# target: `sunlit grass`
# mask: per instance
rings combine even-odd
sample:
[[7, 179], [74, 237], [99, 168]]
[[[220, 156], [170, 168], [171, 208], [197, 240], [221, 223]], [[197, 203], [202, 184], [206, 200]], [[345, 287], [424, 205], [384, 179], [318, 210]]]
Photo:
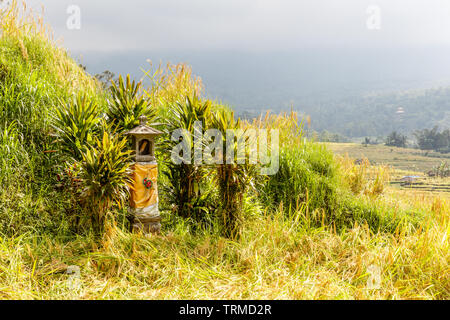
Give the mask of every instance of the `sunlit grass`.
[[[303, 212], [279, 212], [273, 215], [261, 215], [246, 221], [241, 238], [238, 243], [208, 233], [192, 235], [182, 227], [176, 230], [166, 230], [162, 236], [145, 237], [126, 233], [115, 227], [110, 227], [100, 244], [92, 239], [81, 237], [65, 241], [43, 236], [35, 238], [31, 235], [0, 239], [0, 264], [1, 293], [4, 298], [85, 299], [328, 299], [441, 299], [449, 297], [449, 211], [447, 207], [434, 214], [430, 213], [426, 225], [409, 235], [400, 229], [395, 235], [373, 233], [367, 226], [359, 225], [339, 234], [327, 228], [309, 228]], [[62, 273], [70, 263], [81, 267], [80, 287], [76, 289], [67, 288], [69, 276]], [[381, 277], [379, 289], [367, 289], [368, 270], [378, 269]]]
[[[55, 188], [57, 167], [63, 164], [55, 153], [50, 125], [52, 110], [60, 99], [68, 100], [75, 91], [104, 103], [103, 92], [97, 92], [97, 83], [82, 71], [63, 49], [56, 48], [40, 20], [21, 20], [17, 5], [9, 11], [2, 12], [0, 50], [0, 77], [5, 80], [1, 85], [0, 170], [0, 299], [446, 299], [450, 298], [449, 261], [449, 199], [440, 194], [388, 187], [389, 179], [405, 172], [391, 171], [385, 166], [371, 166], [366, 162], [357, 167], [350, 158], [339, 161], [325, 147], [304, 139], [301, 125], [295, 113], [278, 115], [268, 114], [253, 122], [244, 122], [243, 127], [279, 129], [283, 148], [282, 171], [267, 189], [265, 195], [274, 195], [277, 187], [283, 192], [275, 204], [263, 206], [264, 194], [261, 188], [244, 196], [240, 238], [233, 240], [222, 237], [214, 225], [200, 227], [167, 211], [163, 211], [162, 235], [148, 237], [128, 232], [123, 212], [119, 212], [115, 223], [109, 220], [100, 238], [89, 231], [75, 233], [71, 227], [71, 219], [79, 213], [68, 195]], [[186, 96], [201, 95], [203, 88], [200, 79], [193, 76], [190, 68], [185, 65], [169, 66], [146, 73], [154, 85], [144, 93], [163, 120], [168, 114], [170, 105]], [[80, 279], [65, 273], [71, 264], [80, 267]], [[368, 286], [368, 279], [379, 278], [375, 288]], [[372, 152], [382, 156], [379, 149]], [[161, 178], [160, 185], [168, 182]], [[393, 155], [391, 161], [398, 164]], [[165, 201], [161, 192], [161, 204]]]

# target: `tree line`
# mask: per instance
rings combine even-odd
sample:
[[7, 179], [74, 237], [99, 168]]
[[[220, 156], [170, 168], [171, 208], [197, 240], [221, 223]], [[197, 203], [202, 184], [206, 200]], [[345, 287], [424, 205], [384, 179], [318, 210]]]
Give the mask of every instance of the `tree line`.
[[[446, 129], [442, 131], [439, 130], [438, 126], [436, 126], [431, 129], [416, 130], [413, 134], [416, 144], [415, 146], [422, 150], [434, 151], [442, 153], [450, 153], [450, 129]], [[403, 147], [403, 148], [407, 146], [408, 137], [396, 131], [394, 131], [387, 136], [385, 143], [388, 146]]]

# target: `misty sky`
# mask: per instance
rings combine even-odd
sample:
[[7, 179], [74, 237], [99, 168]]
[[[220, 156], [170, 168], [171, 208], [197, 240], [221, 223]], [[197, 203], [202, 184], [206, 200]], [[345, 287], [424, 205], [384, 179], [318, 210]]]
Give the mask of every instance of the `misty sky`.
[[[417, 46], [450, 46], [450, 0], [313, 0], [309, 1], [289, 0], [131, 0], [124, 1], [98, 0], [27, 0], [28, 6], [39, 12], [42, 4], [45, 8], [45, 21], [50, 24], [57, 38], [63, 38], [63, 45], [72, 51], [80, 52], [93, 51], [154, 50], [222, 50], [267, 51], [292, 50], [308, 47], [344, 47], [381, 48]], [[66, 12], [69, 5], [78, 5], [81, 10], [81, 30], [67, 30], [66, 22], [69, 16]], [[366, 11], [370, 5], [377, 5], [381, 10], [381, 30], [369, 30], [366, 25], [369, 15]]]

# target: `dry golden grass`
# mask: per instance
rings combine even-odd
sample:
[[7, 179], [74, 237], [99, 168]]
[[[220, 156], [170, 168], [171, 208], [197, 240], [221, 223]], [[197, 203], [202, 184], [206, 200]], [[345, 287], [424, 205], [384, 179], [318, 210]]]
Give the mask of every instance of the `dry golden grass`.
[[[324, 228], [309, 228], [302, 213], [290, 218], [281, 212], [256, 216], [246, 221], [242, 237], [237, 243], [207, 233], [194, 235], [181, 225], [161, 236], [146, 237], [125, 233], [116, 227], [109, 227], [101, 243], [83, 237], [66, 242], [50, 238], [36, 238], [26, 235], [12, 239], [0, 238], [0, 295], [7, 299], [249, 299], [448, 299], [450, 294], [449, 215], [449, 203], [437, 197], [423, 198], [419, 195], [393, 193], [394, 202], [403, 207], [430, 208], [424, 226], [411, 233], [399, 229], [396, 234], [374, 234], [367, 226], [359, 225], [339, 234]], [[61, 273], [70, 263], [81, 267], [80, 281], [70, 281], [68, 275]], [[375, 279], [375, 287], [368, 286], [369, 277]]]
[[347, 154], [351, 159], [360, 159], [365, 158], [369, 159], [372, 165], [388, 165], [394, 168], [411, 172], [427, 172], [432, 169], [446, 159], [450, 159], [450, 155], [443, 155], [438, 153], [422, 151], [417, 149], [399, 148], [380, 145], [369, 145], [366, 147], [360, 144], [352, 143], [326, 143], [327, 147], [336, 154], [344, 156]]
[[390, 180], [392, 170], [388, 165], [372, 166], [367, 158], [362, 158], [359, 164], [355, 164], [355, 160], [348, 157], [350, 156], [346, 155], [344, 156], [336, 156], [336, 160], [339, 164], [343, 177], [342, 181], [347, 184], [351, 191], [356, 195], [363, 194], [372, 197], [376, 197], [382, 194]]

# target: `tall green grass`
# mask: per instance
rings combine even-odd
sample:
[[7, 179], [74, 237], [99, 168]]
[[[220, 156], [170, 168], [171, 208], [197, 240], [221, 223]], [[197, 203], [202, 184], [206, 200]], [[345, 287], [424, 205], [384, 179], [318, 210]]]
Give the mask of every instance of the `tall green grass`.
[[100, 101], [105, 100], [96, 81], [84, 72], [73, 59], [69, 57], [65, 49], [58, 47], [54, 41], [51, 32], [42, 24], [42, 19], [34, 17], [25, 6], [21, 7], [14, 1], [6, 10], [0, 10], [0, 129], [1, 135], [0, 158], [1, 162], [0, 175], [3, 183], [0, 192], [0, 215], [4, 233], [15, 233], [26, 230], [60, 230], [65, 225], [63, 211], [67, 197], [54, 190], [57, 172], [63, 161], [55, 151], [53, 131], [51, 124], [55, 108], [59, 108], [60, 101], [68, 102], [77, 93], [85, 94], [90, 100]]
[[269, 178], [262, 193], [263, 198], [268, 200], [268, 204], [277, 207], [282, 203], [287, 207], [299, 208], [302, 204], [306, 204], [311, 212], [323, 209], [327, 215], [337, 212], [341, 195], [340, 183], [337, 165], [334, 161], [333, 156], [330, 152], [320, 145], [309, 142], [305, 142], [297, 146], [282, 146], [280, 150], [280, 167], [278, 172], [273, 176]]

